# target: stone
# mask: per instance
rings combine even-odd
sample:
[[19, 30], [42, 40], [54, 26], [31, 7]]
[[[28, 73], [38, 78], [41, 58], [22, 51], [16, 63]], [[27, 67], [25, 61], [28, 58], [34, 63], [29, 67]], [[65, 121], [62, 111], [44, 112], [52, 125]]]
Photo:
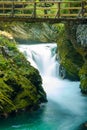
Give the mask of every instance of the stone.
[[79, 130], [87, 130], [87, 120], [86, 122], [82, 123]]
[[66, 78], [66, 72], [65, 68], [61, 65], [59, 67], [59, 75], [62, 79]]

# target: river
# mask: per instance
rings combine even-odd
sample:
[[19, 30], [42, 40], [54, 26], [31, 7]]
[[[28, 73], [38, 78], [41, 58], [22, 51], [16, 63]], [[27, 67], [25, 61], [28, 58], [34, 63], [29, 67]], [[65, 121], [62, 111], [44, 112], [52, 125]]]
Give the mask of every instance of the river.
[[87, 120], [87, 97], [81, 94], [79, 86], [80, 83], [67, 80], [63, 80], [60, 78], [58, 73], [59, 69], [59, 64], [56, 60], [56, 49], [57, 47], [55, 43], [51, 43], [53, 44], [47, 44], [27, 45], [19, 45], [19, 50], [24, 53], [27, 58], [31, 63], [34, 67], [38, 69], [42, 77], [43, 81], [43, 86], [47, 94], [48, 102], [44, 104], [42, 104], [40, 109], [36, 111], [32, 112], [26, 112], [20, 113], [20, 114], [13, 117], [10, 117], [7, 119], [0, 120], [0, 130], [78, 130], [78, 128], [80, 125], [81, 124]]

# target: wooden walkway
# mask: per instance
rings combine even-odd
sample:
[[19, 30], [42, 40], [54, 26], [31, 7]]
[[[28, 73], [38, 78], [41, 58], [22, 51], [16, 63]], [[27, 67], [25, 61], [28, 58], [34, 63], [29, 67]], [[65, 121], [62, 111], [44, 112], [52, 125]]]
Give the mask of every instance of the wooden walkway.
[[75, 1], [64, 1], [64, 0], [60, 2], [60, 1], [51, 0], [53, 1], [48, 0], [42, 0], [38, 2], [36, 2], [33, 0], [27, 0], [26, 2], [14, 0], [8, 1], [1, 0], [0, 3], [0, 21], [9, 22], [13, 21], [28, 22], [52, 22], [56, 23], [64, 21], [74, 21], [87, 22], [87, 0]]

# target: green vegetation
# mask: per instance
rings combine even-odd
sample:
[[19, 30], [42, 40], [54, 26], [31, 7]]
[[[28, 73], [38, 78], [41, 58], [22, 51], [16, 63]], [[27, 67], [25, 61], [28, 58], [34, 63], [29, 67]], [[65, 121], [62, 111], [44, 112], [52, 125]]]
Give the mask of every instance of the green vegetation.
[[2, 36], [0, 36], [0, 116], [7, 116], [8, 114], [9, 113], [16, 112], [23, 109], [34, 109], [38, 107], [41, 102], [46, 102], [46, 95], [42, 87], [42, 80], [39, 74], [38, 70], [37, 70], [31, 66], [29, 62], [26, 59], [23, 54], [19, 52], [16, 46], [16, 43], [12, 42], [6, 38]]

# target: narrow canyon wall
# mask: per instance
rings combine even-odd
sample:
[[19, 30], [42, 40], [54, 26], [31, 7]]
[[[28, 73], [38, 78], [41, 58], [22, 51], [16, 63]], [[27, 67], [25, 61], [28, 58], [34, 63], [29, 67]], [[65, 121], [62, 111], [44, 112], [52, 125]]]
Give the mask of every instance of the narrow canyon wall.
[[63, 76], [62, 71], [63, 70], [66, 70], [64, 71], [63, 72], [67, 73], [62, 77], [64, 78], [68, 78], [72, 80], [80, 80], [80, 87], [82, 92], [86, 94], [87, 94], [87, 25], [85, 24], [81, 24], [70, 22], [71, 23], [66, 23], [64, 28], [60, 35], [60, 37], [58, 41], [57, 40], [58, 46], [58, 54], [60, 61], [61, 66], [60, 69], [62, 68], [63, 69], [59, 71], [61, 76], [62, 74]]

